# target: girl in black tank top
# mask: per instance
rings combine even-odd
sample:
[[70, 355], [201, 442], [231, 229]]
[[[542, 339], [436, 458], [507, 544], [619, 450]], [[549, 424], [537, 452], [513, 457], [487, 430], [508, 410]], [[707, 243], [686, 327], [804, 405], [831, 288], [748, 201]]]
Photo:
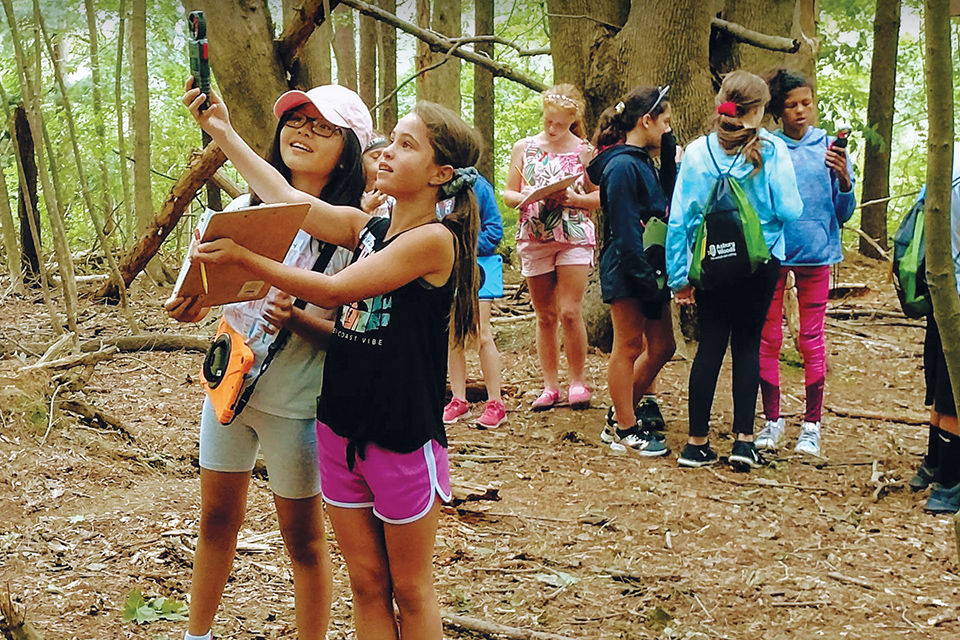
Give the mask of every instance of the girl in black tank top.
[[[430, 103], [419, 102], [397, 125], [380, 160], [376, 187], [397, 201], [391, 219], [374, 219], [357, 208], [332, 206], [296, 190], [258, 156], [233, 131], [221, 102], [212, 95], [213, 106], [199, 115], [200, 96], [189, 105], [196, 118], [265, 202], [308, 202], [312, 205], [303, 229], [320, 240], [355, 249], [353, 264], [332, 277], [289, 267], [250, 252], [225, 238], [194, 247], [193, 259], [216, 264], [238, 264], [294, 296], [324, 307], [342, 306], [328, 350], [323, 389], [318, 404], [318, 431], [328, 428], [348, 443], [343, 468], [353, 471], [352, 486], [364, 485], [360, 463], [369, 445], [392, 456], [417, 455], [424, 445], [447, 446], [442, 420], [449, 327], [459, 347], [474, 330], [477, 310], [476, 237], [479, 221], [477, 206], [471, 187], [477, 174], [472, 166], [479, 157], [479, 136], [449, 109]], [[376, 486], [368, 481], [373, 504], [328, 505], [327, 510], [353, 581], [355, 619], [363, 620], [371, 635], [396, 635], [392, 600], [400, 607], [400, 636], [442, 639], [440, 610], [432, 585], [432, 561], [440, 504], [431, 493], [427, 511], [398, 523], [378, 521]], [[388, 480], [390, 495], [396, 497], [411, 480], [401, 474]], [[438, 221], [436, 202], [455, 196], [454, 211]], [[321, 451], [321, 480], [324, 491], [341, 477], [325, 477]], [[450, 472], [433, 468], [430, 480]]]

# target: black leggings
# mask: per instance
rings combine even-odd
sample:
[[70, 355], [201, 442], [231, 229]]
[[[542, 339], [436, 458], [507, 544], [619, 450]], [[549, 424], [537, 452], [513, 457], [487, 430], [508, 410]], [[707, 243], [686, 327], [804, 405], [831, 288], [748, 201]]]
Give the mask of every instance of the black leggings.
[[759, 352], [762, 330], [779, 274], [779, 260], [773, 259], [735, 286], [708, 291], [696, 290], [696, 300], [700, 327], [699, 346], [690, 372], [689, 389], [689, 436], [694, 437], [708, 437], [709, 421], [719, 373], [729, 343], [731, 347], [733, 366], [733, 392], [734, 410], [733, 433], [752, 434], [753, 430], [759, 382]]

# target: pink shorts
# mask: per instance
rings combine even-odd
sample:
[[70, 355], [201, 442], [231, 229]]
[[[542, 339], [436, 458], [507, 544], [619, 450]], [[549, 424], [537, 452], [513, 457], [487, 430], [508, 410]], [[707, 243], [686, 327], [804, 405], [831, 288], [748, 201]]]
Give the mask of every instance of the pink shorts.
[[425, 517], [433, 506], [436, 495], [448, 503], [452, 498], [447, 450], [433, 439], [416, 451], [404, 454], [386, 450], [371, 443], [365, 446], [363, 459], [358, 453], [352, 471], [347, 464], [347, 448], [348, 440], [337, 435], [326, 425], [318, 421], [316, 425], [322, 495], [325, 502], [333, 506], [345, 508], [372, 508], [375, 515], [383, 521], [392, 524], [407, 524]]
[[521, 261], [521, 272], [524, 277], [530, 277], [542, 275], [555, 271], [557, 266], [592, 266], [594, 262], [594, 247], [590, 245], [576, 245], [560, 242], [550, 242], [518, 241], [517, 246], [517, 251]]

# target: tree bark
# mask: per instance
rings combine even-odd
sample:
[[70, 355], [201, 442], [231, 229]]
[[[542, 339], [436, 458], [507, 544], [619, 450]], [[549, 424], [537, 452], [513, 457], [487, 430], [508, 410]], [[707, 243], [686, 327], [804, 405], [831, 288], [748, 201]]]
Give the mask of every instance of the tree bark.
[[142, 234], [153, 217], [152, 193], [150, 167], [150, 141], [149, 79], [146, 40], [146, 0], [132, 0], [132, 11], [130, 28], [131, 44], [131, 69], [134, 98], [133, 114], [134, 146], [133, 152], [134, 162], [134, 204], [137, 234]]
[[124, 121], [124, 103], [122, 94], [123, 68], [124, 51], [126, 50], [126, 37], [125, 32], [127, 23], [126, 12], [126, 0], [120, 0], [118, 12], [119, 23], [118, 32], [114, 93], [114, 100], [117, 123], [117, 140], [119, 156], [119, 170], [121, 178], [123, 214], [123, 229], [125, 233], [125, 245], [131, 244], [135, 235], [135, 225], [133, 213], [129, 171], [127, 163], [126, 139]]
[[[101, 196], [102, 219], [104, 220], [104, 233], [109, 236], [116, 227], [106, 156], [106, 136], [104, 122], [103, 102], [101, 92], [101, 75], [99, 49], [99, 34], [94, 0], [84, 0], [84, 4], [87, 20], [89, 42], [92, 86], [91, 95], [96, 138], [94, 153], [99, 169], [99, 185]], [[122, 45], [118, 50], [118, 55], [122, 49]]]
[[[495, 186], [494, 148], [495, 142], [495, 131], [494, 76], [490, 70], [474, 64], [474, 94], [473, 98], [474, 114], [473, 124], [475, 129], [480, 133], [482, 141], [482, 150], [480, 159], [477, 163], [477, 170]], [[494, 0], [475, 0], [475, 33], [478, 36], [494, 34]], [[493, 60], [494, 54], [494, 43], [475, 43], [474, 50], [478, 53], [484, 53]]]
[[[41, 229], [39, 219], [37, 184], [37, 168], [34, 150], [34, 143], [24, 107], [17, 106], [10, 126], [16, 129], [16, 151], [21, 171], [19, 191], [18, 215], [20, 224], [21, 242], [20, 256], [25, 278], [36, 279], [40, 272], [40, 248], [42, 244]], [[36, 229], [36, 237], [31, 233], [31, 229]]]
[[[878, 0], [874, 25], [874, 34], [870, 88], [867, 111], [867, 121], [872, 131], [866, 138], [864, 157], [864, 173], [862, 185], [862, 201], [886, 199], [889, 194], [889, 177], [897, 56], [899, 37], [901, 0]], [[886, 217], [887, 205], [886, 201], [861, 208], [861, 229], [884, 249], [888, 248]], [[867, 242], [861, 238], [859, 247], [860, 253], [871, 258], [880, 258], [880, 254]]]
[[820, 11], [819, 0], [797, 0], [793, 30], [791, 36], [800, 41], [800, 49], [796, 54], [788, 55], [785, 62], [790, 68], [798, 70], [811, 80], [816, 86], [816, 63], [819, 53], [819, 41], [817, 37]]
[[[458, 113], [461, 105], [460, 82], [460, 60], [453, 55], [439, 54], [432, 54], [428, 53], [424, 60], [429, 61], [426, 66], [438, 65], [418, 78], [418, 97], [444, 105]], [[461, 0], [433, 0], [431, 30], [450, 39], [461, 38]]]
[[338, 84], [356, 91], [358, 87], [356, 37], [355, 18], [353, 9], [343, 6], [333, 12], [333, 22], [335, 35], [334, 40], [334, 52], [336, 56]]
[[[415, 62], [415, 70], [417, 74], [416, 85], [416, 93], [418, 101], [427, 99], [427, 88], [425, 75], [421, 75], [425, 69], [434, 64], [432, 51], [427, 43], [418, 39], [416, 43], [417, 52]], [[430, 0], [416, 0], [416, 25], [421, 29], [427, 30], [431, 29], [431, 9]]]
[[[16, 228], [10, 203], [12, 202], [6, 181], [4, 172], [0, 169], [0, 227], [2, 227], [4, 252], [8, 271], [15, 291], [19, 293], [23, 292], [23, 285], [21, 267], [21, 258], [17, 238]], [[0, 154], [0, 164], [5, 160], [6, 150]]]
[[[378, 34], [379, 73], [380, 96], [388, 97], [381, 106], [379, 118], [381, 129], [385, 132], [393, 131], [398, 119], [398, 101], [395, 92], [397, 84], [397, 64], [396, 29], [382, 22], [378, 22], [377, 26]], [[377, 0], [377, 6], [383, 10], [395, 14], [397, 6], [396, 0]]]
[[[300, 48], [297, 56], [290, 60], [288, 68], [290, 75], [289, 87], [304, 90], [320, 85], [329, 84], [332, 80], [332, 66], [331, 43], [326, 29], [318, 29], [314, 28], [304, 43]], [[298, 18], [299, 13], [308, 9], [302, 0], [283, 0], [282, 6], [284, 33], [287, 33]]]
[[[764, 34], [789, 38], [793, 30], [797, 0], [726, 0], [722, 15], [723, 19]], [[736, 69], [744, 69], [753, 73], [761, 74], [770, 69], [784, 64], [786, 56], [784, 52], [769, 50], [743, 44], [730, 35], [713, 29], [710, 51], [712, 70], [718, 74], [724, 74]]]
[[[373, 18], [360, 14], [358, 18], [359, 29], [358, 80], [358, 93], [363, 101], [368, 107], [372, 107], [377, 101], [377, 23]], [[375, 129], [377, 126], [377, 116], [376, 112], [371, 112]]]
[[[174, 229], [196, 193], [206, 181], [210, 179], [226, 160], [225, 156], [215, 143], [210, 143], [201, 153], [192, 158], [188, 166], [176, 182], [156, 217], [136, 245], [124, 258], [118, 267], [124, 282], [128, 287], [147, 263], [155, 254], [170, 232]], [[118, 292], [115, 282], [108, 282], [97, 292], [97, 296], [113, 301], [117, 300]]]
[[926, 213], [925, 221], [927, 282], [932, 296], [934, 315], [939, 329], [948, 371], [955, 401], [960, 401], [960, 306], [953, 257], [953, 241], [959, 230], [951, 227], [951, 189], [954, 146], [954, 117], [952, 59], [950, 35], [949, 0], [924, 0], [924, 13], [927, 109], [929, 126], [928, 143]]

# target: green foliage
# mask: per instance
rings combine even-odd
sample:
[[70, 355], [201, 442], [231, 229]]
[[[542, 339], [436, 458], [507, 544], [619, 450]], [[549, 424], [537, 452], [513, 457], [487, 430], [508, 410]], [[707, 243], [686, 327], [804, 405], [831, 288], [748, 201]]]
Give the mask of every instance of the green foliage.
[[187, 608], [185, 604], [176, 600], [162, 597], [152, 598], [149, 601], [145, 600], [139, 589], [133, 589], [128, 594], [123, 609], [122, 618], [124, 622], [135, 622], [140, 625], [161, 620], [166, 621], [178, 621], [185, 620]]

